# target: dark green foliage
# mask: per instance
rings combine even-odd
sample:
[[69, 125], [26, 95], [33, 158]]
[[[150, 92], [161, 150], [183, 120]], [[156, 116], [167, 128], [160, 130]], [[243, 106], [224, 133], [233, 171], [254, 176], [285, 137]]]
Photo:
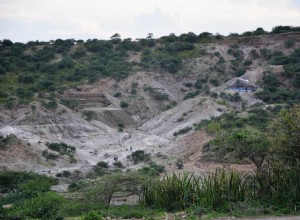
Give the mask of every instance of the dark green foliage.
[[66, 144], [62, 142], [60, 143], [51, 143], [47, 145], [49, 149], [60, 153], [60, 155], [64, 155], [75, 154], [76, 152], [76, 148], [72, 146]]
[[81, 58], [86, 56], [86, 50], [83, 48], [79, 48], [75, 50], [71, 55], [72, 58], [76, 59]]
[[119, 97], [123, 94], [120, 92], [115, 93], [113, 96], [115, 97]]
[[42, 152], [42, 156], [46, 158], [48, 160], [56, 160], [59, 156], [56, 154], [52, 153], [47, 150], [45, 150]]
[[85, 48], [86, 47], [88, 51], [96, 53], [96, 52], [107, 51], [111, 50], [113, 47], [112, 43], [108, 41], [102, 40], [92, 39], [94, 40], [87, 40], [85, 44]]
[[194, 44], [185, 42], [178, 42], [174, 43], [166, 44], [165, 48], [164, 48], [167, 52], [172, 53], [177, 53], [183, 51], [189, 50], [193, 50], [194, 48]]
[[249, 66], [252, 65], [252, 61], [250, 60], [245, 60], [244, 63], [245, 66]]
[[[29, 172], [9, 171], [1, 171], [0, 174], [0, 189], [1, 193], [8, 193], [29, 192], [35, 193], [38, 192], [43, 192], [46, 190], [50, 190], [50, 186], [58, 183], [58, 180], [54, 178]], [[41, 187], [39, 188], [34, 188], [36, 187]], [[39, 183], [40, 181], [40, 184], [36, 184]]]
[[138, 171], [143, 174], [149, 176], [153, 177], [155, 176], [159, 176], [159, 174], [164, 172], [165, 171], [165, 167], [162, 165], [157, 164], [153, 162], [150, 162], [149, 166], [144, 166], [140, 169]]
[[93, 111], [84, 111], [83, 114], [84, 117], [87, 121], [91, 121], [93, 118], [93, 113], [94, 115]]
[[272, 56], [272, 51], [268, 49], [264, 48], [262, 49], [260, 49], [260, 55], [266, 59], [270, 59]]
[[205, 128], [207, 128], [208, 124], [210, 124], [211, 121], [207, 119], [202, 120], [201, 122], [194, 124], [195, 130], [199, 130]]
[[99, 212], [93, 211], [88, 212], [84, 217], [83, 220], [102, 220], [102, 216]]
[[241, 67], [242, 68], [238, 68], [234, 73], [235, 76], [238, 77], [243, 75], [246, 71], [246, 69]]
[[259, 55], [255, 49], [251, 50], [250, 54], [253, 59], [257, 59], [259, 56]]
[[274, 34], [276, 34], [290, 32], [298, 32], [300, 31], [300, 27], [286, 26], [276, 26], [274, 27], [273, 27], [271, 32], [269, 33]]
[[193, 86], [193, 84], [189, 82], [187, 83], [183, 83], [183, 85], [189, 88]]
[[123, 101], [120, 102], [120, 107], [125, 108], [127, 108], [129, 104], [127, 102]]
[[97, 163], [97, 166], [103, 168], [108, 168], [108, 163], [103, 161], [101, 161]]
[[219, 86], [220, 84], [219, 80], [217, 79], [210, 79], [209, 81], [211, 84], [215, 86]]
[[206, 81], [203, 82], [203, 79], [199, 79], [194, 83], [194, 87], [199, 90], [202, 89], [202, 83], [206, 83], [204, 82]]
[[65, 202], [65, 199], [60, 195], [54, 192], [45, 192], [47, 193], [43, 193], [39, 194], [35, 197], [29, 200], [26, 200], [17, 207], [12, 211], [14, 215], [20, 216], [23, 217], [27, 217], [43, 219], [55, 219], [60, 216], [60, 211], [62, 206]]
[[50, 100], [52, 101], [42, 101], [42, 106], [46, 108], [47, 109], [54, 110], [58, 107], [58, 103], [54, 100]]
[[58, 64], [58, 68], [61, 69], [73, 68], [75, 66], [75, 62], [69, 57], [64, 57]]
[[185, 100], [196, 97], [198, 94], [199, 96], [199, 91], [195, 91], [197, 92], [190, 92], [185, 95], [183, 99]]
[[96, 164], [98, 165], [93, 166], [93, 170], [96, 175], [98, 176], [102, 176], [106, 174], [108, 174], [108, 163], [104, 162], [105, 161], [101, 161]]
[[9, 47], [13, 45], [13, 42], [11, 40], [7, 39], [3, 39], [2, 44], [3, 46], [8, 47]]
[[124, 168], [123, 164], [119, 161], [117, 161], [113, 163], [114, 166], [118, 168]]
[[134, 163], [135, 164], [139, 163], [140, 162], [146, 162], [150, 161], [150, 154], [145, 153], [144, 150], [139, 150], [132, 152], [131, 156], [130, 157], [130, 158]]
[[176, 165], [178, 169], [183, 169], [183, 163], [182, 159], [177, 159], [176, 161]]
[[77, 109], [77, 108], [79, 105], [79, 101], [76, 99], [62, 99], [60, 100], [61, 104], [62, 104], [72, 109]]
[[15, 136], [13, 135], [9, 135], [5, 137], [0, 136], [0, 151], [2, 148], [2, 150], [6, 149], [9, 145], [13, 143], [17, 140]]
[[174, 133], [173, 132], [173, 136], [176, 136], [188, 133], [191, 129], [192, 131], [192, 127], [186, 126], [188, 127], [183, 128], [178, 131]]
[[289, 49], [290, 48], [292, 48], [295, 44], [295, 40], [293, 39], [288, 39], [283, 43], [285, 43], [285, 47]]

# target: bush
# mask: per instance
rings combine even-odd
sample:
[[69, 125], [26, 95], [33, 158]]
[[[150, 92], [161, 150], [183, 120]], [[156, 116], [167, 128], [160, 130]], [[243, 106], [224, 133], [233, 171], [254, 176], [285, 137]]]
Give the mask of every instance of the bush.
[[130, 157], [131, 157], [131, 159], [134, 163], [135, 164], [139, 163], [140, 162], [146, 162], [150, 161], [150, 154], [147, 154], [143, 151], [145, 150], [138, 150], [134, 152], [132, 152], [132, 153]]
[[173, 136], [176, 136], [184, 134], [189, 132], [192, 128], [193, 127], [188, 126], [184, 128], [179, 130], [179, 131], [173, 133]]
[[295, 44], [295, 40], [293, 39], [287, 39], [284, 43], [286, 48], [288, 48], [288, 49], [293, 47]]
[[56, 160], [59, 156], [56, 154], [49, 152], [47, 151], [49, 150], [45, 150], [42, 152], [42, 156], [46, 158], [48, 160]]
[[83, 220], [102, 220], [102, 216], [99, 212], [93, 211], [88, 212], [84, 217]]
[[176, 161], [176, 165], [178, 169], [183, 169], [183, 163], [182, 159], [177, 159]]
[[183, 99], [185, 100], [196, 97], [198, 94], [199, 96], [199, 91], [195, 91], [197, 92], [191, 92], [186, 94]]
[[[202, 81], [204, 80], [203, 79], [199, 79], [195, 82], [194, 87], [199, 90], [202, 88], [202, 83], [206, 83]], [[207, 81], [207, 80], [206, 79], [206, 81]]]
[[112, 164], [118, 168], [124, 168], [123, 164], [119, 161], [117, 161]]
[[58, 103], [55, 101], [47, 101], [49, 102], [45, 101], [42, 101], [42, 106], [43, 106], [47, 109], [51, 110], [55, 110], [58, 106]]
[[26, 200], [12, 211], [13, 214], [18, 216], [35, 218], [44, 219], [55, 219], [62, 216], [60, 214], [62, 206], [65, 202], [65, 199], [60, 195], [54, 192], [48, 192], [46, 193], [42, 193], [31, 199], [27, 200]]
[[245, 62], [244, 60], [244, 65], [247, 66], [248, 66], [252, 65], [252, 61], [250, 60], [246, 60]]
[[125, 108], [127, 108], [129, 104], [127, 102], [123, 101], [120, 102], [120, 107]]

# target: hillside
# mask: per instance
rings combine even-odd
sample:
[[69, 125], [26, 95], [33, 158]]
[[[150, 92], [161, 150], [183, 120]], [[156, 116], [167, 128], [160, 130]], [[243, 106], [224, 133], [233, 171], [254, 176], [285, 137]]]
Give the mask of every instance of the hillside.
[[[25, 44], [3, 41], [1, 49], [1, 99], [2, 105], [0, 114], [1, 134], [5, 136], [11, 133], [27, 143], [35, 154], [41, 155], [38, 164], [32, 164], [32, 160], [28, 157], [28, 166], [22, 166], [23, 170], [33, 166], [40, 172], [51, 169], [54, 175], [64, 170], [84, 170], [100, 161], [113, 162], [113, 155], [118, 155], [120, 161], [128, 168], [136, 166], [126, 157], [131, 154], [127, 149], [142, 150], [151, 154], [155, 161], [164, 165], [170, 170], [176, 169], [175, 163], [177, 159], [186, 158], [183, 162], [196, 164], [200, 158], [203, 141], [191, 149], [184, 136], [174, 134], [185, 129], [193, 136], [194, 125], [205, 119], [213, 118], [228, 112], [241, 112], [258, 103], [299, 103], [299, 57], [300, 35], [296, 33], [285, 33], [250, 36], [237, 36], [221, 37], [203, 33], [198, 36], [188, 33], [177, 37], [172, 35], [156, 39], [149, 36], [138, 41], [127, 39], [121, 40], [117, 35], [109, 41], [97, 40], [80, 41], [70, 40], [59, 40], [48, 42], [29, 42]], [[48, 148], [47, 143], [65, 143], [76, 148], [73, 160], [66, 156], [50, 161], [45, 155]], [[225, 89], [238, 78], [248, 80], [259, 88], [255, 92], [238, 92]], [[13, 168], [16, 162], [0, 161], [2, 166]], [[210, 139], [209, 134], [203, 134], [206, 140]], [[164, 155], [164, 159], [158, 158], [154, 155]], [[196, 168], [187, 166], [192, 171]], [[198, 155], [190, 159], [193, 154]]]
[[[150, 208], [162, 208], [168, 211], [183, 210], [198, 203], [205, 208], [197, 216], [209, 211], [253, 213], [260, 215], [277, 211], [290, 213], [299, 206], [298, 167], [300, 155], [298, 149], [300, 86], [300, 33], [297, 27], [276, 26], [269, 34], [260, 28], [255, 31], [225, 36], [215, 35], [205, 32], [197, 35], [192, 32], [178, 36], [172, 34], [156, 39], [150, 34], [142, 40], [122, 39], [117, 33], [109, 40], [58, 40], [43, 42], [14, 43], [7, 39], [0, 42], [0, 176], [1, 206], [9, 203], [18, 204], [12, 213], [39, 218], [45, 214], [24, 214], [26, 198], [41, 199], [50, 189], [61, 192], [68, 201], [63, 211], [64, 215], [77, 216], [92, 210], [108, 208], [110, 204], [136, 203], [138, 199]], [[64, 202], [53, 191], [44, 198], [53, 201], [56, 205]], [[222, 186], [211, 193], [220, 193], [212, 196], [206, 187]], [[174, 189], [186, 184], [188, 188], [172, 194]], [[5, 209], [0, 207], [0, 218], [5, 215]], [[281, 203], [282, 191], [288, 203]], [[194, 175], [187, 180], [185, 175], [186, 171]], [[76, 208], [74, 201], [81, 205], [81, 209]], [[56, 211], [48, 215], [58, 217]], [[185, 195], [184, 200], [180, 197], [184, 190]], [[166, 197], [170, 189], [171, 198]], [[32, 173], [13, 171], [34, 171]], [[160, 180], [165, 174], [171, 175]], [[194, 193], [199, 199], [194, 201]], [[268, 198], [275, 202], [270, 204]]]

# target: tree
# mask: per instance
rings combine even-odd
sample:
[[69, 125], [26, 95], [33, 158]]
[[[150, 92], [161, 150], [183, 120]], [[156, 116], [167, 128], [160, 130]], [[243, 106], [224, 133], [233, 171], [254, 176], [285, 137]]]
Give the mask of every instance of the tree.
[[269, 147], [269, 142], [264, 134], [256, 132], [249, 131], [245, 129], [241, 130], [233, 130], [219, 133], [218, 137], [214, 140], [214, 144], [216, 144], [220, 155], [224, 156], [228, 153], [237, 158], [244, 159], [250, 159], [255, 165], [258, 171], [261, 171], [263, 163], [265, 160]]
[[110, 37], [112, 38], [110, 38], [112, 43], [115, 44], [117, 44], [121, 42], [121, 38], [120, 34], [116, 33], [115, 34]]
[[300, 105], [296, 105], [288, 110], [285, 109], [280, 112], [278, 117], [274, 121], [270, 133], [271, 138], [272, 142], [272, 150], [276, 152], [276, 154], [286, 162], [293, 164], [299, 162], [300, 158]]
[[13, 44], [13, 42], [12, 41], [8, 39], [4, 39], [2, 42], [2, 46], [3, 45], [7, 47], [14, 45]]

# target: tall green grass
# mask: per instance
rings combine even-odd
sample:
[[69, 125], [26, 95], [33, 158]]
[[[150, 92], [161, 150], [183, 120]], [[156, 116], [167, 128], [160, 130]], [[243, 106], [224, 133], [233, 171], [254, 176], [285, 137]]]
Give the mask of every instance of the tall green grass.
[[227, 171], [223, 169], [218, 169], [214, 172], [204, 177], [197, 177], [192, 174], [178, 174], [166, 175], [163, 180], [150, 181], [144, 185], [143, 203], [148, 206], [156, 208], [162, 208], [169, 211], [180, 210], [195, 206], [200, 207], [204, 210], [212, 210], [220, 212], [229, 212], [232, 206], [244, 201], [257, 204], [261, 204], [265, 207], [273, 207], [277, 210], [286, 209], [290, 212], [295, 211], [300, 209], [300, 172], [299, 168], [291, 167], [274, 166], [264, 172], [249, 173], [244, 175], [233, 171]]
[[250, 188], [244, 180], [245, 176], [231, 171], [226, 171], [223, 169], [217, 169], [216, 172], [205, 177], [195, 177], [197, 176], [187, 174], [179, 175], [174, 174], [165, 176], [163, 180], [155, 182], [156, 183], [150, 182], [144, 188], [143, 200], [146, 205], [157, 208], [164, 208], [169, 211], [174, 210], [181, 210], [191, 206], [192, 205], [197, 205], [206, 208], [217, 210], [224, 207], [222, 206], [229, 202], [244, 201], [246, 197], [247, 192]]

